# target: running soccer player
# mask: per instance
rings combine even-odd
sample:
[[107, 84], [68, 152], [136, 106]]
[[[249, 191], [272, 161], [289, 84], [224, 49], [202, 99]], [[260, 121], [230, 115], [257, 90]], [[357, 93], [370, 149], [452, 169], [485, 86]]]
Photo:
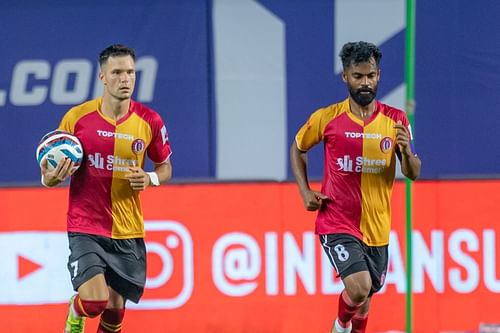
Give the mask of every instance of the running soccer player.
[[[383, 287], [388, 263], [388, 247], [391, 219], [390, 200], [395, 176], [396, 156], [400, 159], [402, 174], [414, 181], [420, 174], [421, 162], [414, 152], [409, 122], [404, 112], [375, 100], [380, 74], [379, 66], [382, 55], [378, 47], [368, 42], [351, 42], [344, 45], [340, 54], [343, 66], [342, 78], [348, 88], [349, 96], [345, 100], [318, 110], [312, 114], [307, 122], [298, 132], [290, 150], [292, 168], [306, 210], [317, 211], [316, 232], [327, 255], [343, 282], [344, 288], [339, 298], [338, 314], [332, 328], [332, 333], [363, 333], [366, 329], [371, 296]], [[310, 189], [307, 176], [307, 151], [322, 140], [324, 144], [324, 175], [320, 192]]]
[[[70, 132], [79, 138], [84, 148], [84, 159], [81, 166], [71, 177], [67, 226], [70, 252], [68, 268], [75, 293], [71, 298], [64, 333], [83, 332], [85, 318], [101, 316], [97, 333], [112, 332], [121, 332], [126, 300], [138, 302], [143, 293], [146, 277], [146, 258], [144, 223], [138, 194], [149, 186], [157, 186], [171, 178], [172, 168], [170, 162], [171, 150], [165, 125], [158, 113], [131, 99], [136, 79], [134, 50], [123, 45], [112, 45], [102, 51], [99, 56], [100, 78], [104, 86], [103, 96], [72, 108], [63, 117], [58, 129]], [[46, 159], [41, 166], [42, 184], [50, 188], [70, 177], [73, 164], [70, 160], [58, 164], [54, 171], [49, 171]], [[146, 153], [154, 164], [154, 171], [148, 172], [143, 171]]]

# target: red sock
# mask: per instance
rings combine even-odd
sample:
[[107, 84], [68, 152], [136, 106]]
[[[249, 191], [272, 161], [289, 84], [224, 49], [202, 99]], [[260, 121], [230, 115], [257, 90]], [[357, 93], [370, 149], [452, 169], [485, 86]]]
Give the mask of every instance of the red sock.
[[73, 301], [73, 308], [76, 314], [81, 317], [84, 316], [85, 316], [83, 308], [80, 297], [77, 293]]
[[352, 318], [352, 329], [351, 333], [364, 333], [366, 329], [368, 318], [368, 313], [367, 313], [363, 315], [357, 314]]
[[97, 332], [98, 333], [117, 333], [121, 332], [122, 327], [122, 323], [125, 311], [125, 308], [119, 309], [107, 309], [102, 313], [99, 326]]
[[108, 301], [106, 300], [94, 300], [90, 301], [81, 299], [79, 295], [77, 294], [73, 302], [73, 308], [76, 314], [81, 317], [89, 317], [93, 318], [99, 315], [104, 311]]
[[349, 322], [353, 317], [358, 310], [361, 304], [357, 304], [352, 301], [344, 290], [341, 294], [339, 298], [338, 320], [342, 327], [347, 327]]

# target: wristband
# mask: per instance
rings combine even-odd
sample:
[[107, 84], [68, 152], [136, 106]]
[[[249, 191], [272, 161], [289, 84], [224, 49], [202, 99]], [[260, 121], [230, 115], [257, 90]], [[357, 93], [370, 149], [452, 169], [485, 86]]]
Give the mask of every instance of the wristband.
[[159, 186], [160, 184], [158, 176], [156, 172], [147, 172], [147, 173], [149, 176], [151, 185], [155, 186]]

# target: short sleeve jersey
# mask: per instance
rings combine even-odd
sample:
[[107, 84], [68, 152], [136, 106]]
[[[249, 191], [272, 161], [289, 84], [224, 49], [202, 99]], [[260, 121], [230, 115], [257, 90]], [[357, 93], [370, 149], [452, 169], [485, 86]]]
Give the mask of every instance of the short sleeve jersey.
[[118, 239], [139, 238], [144, 236], [143, 216], [138, 191], [134, 191], [125, 177], [130, 166], [139, 166], [144, 168], [145, 153], [155, 163], [163, 163], [169, 160], [171, 151], [166, 128], [159, 114], [138, 102], [131, 101], [128, 113], [116, 122], [101, 112], [102, 98], [98, 98], [70, 109], [62, 119], [59, 129], [72, 133], [79, 138], [83, 146], [84, 158], [80, 167], [71, 179], [67, 220], [68, 231], [93, 234]]
[[318, 110], [312, 114], [307, 122], [296, 135], [296, 142], [299, 150], [306, 151], [319, 142], [324, 141], [324, 174], [321, 191], [330, 198], [319, 211], [316, 221], [316, 233], [321, 234], [342, 233], [351, 234], [370, 246], [382, 246], [388, 244], [391, 221], [390, 202], [395, 175], [396, 155], [400, 153], [395, 143], [396, 131], [393, 126], [399, 121], [411, 131], [406, 114], [402, 111], [376, 101], [376, 108], [369, 120], [364, 121], [354, 116], [350, 110], [349, 99]]

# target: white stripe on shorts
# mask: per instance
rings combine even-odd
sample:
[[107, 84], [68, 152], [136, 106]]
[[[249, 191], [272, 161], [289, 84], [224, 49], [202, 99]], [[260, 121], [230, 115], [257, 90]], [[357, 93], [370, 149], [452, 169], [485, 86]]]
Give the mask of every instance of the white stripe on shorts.
[[322, 244], [323, 247], [328, 249], [327, 255], [328, 255], [331, 262], [332, 262], [335, 269], [338, 274], [339, 272], [337, 265], [336, 267], [335, 260], [333, 259], [333, 255], [331, 252], [331, 247], [327, 245], [327, 236], [329, 235], [320, 235], [320, 238], [323, 237]]

